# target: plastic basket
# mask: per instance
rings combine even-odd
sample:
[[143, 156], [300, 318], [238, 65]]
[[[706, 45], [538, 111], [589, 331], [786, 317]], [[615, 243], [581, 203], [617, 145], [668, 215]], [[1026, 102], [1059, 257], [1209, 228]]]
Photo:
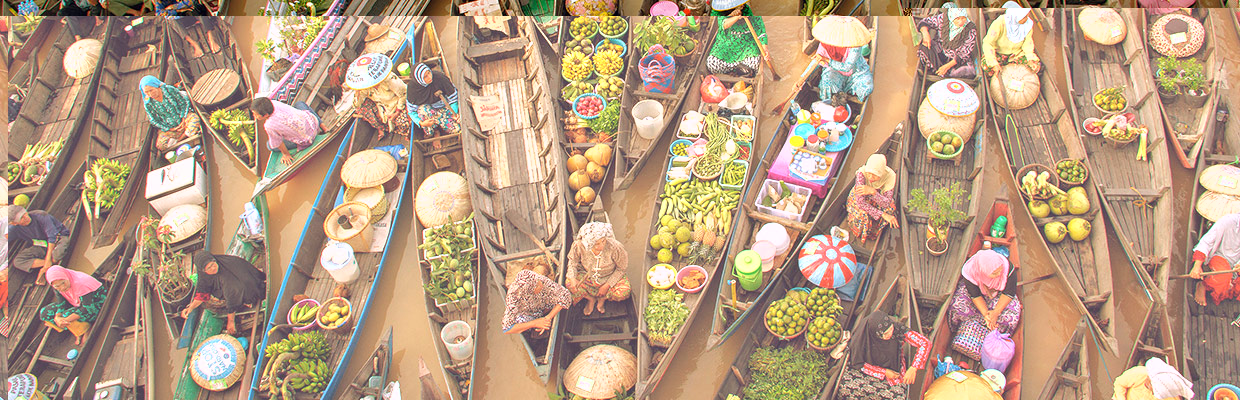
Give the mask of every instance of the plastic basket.
[[588, 97], [595, 97], [599, 99], [602, 103], [600, 104], [602, 105], [601, 109], [606, 109], [607, 104], [607, 100], [600, 95], [596, 93], [584, 93], [586, 94], [579, 95], [573, 102], [572, 106], [574, 114], [579, 118], [583, 120], [591, 120], [599, 117], [602, 111], [600, 111], [599, 115], [589, 116], [584, 116], [578, 112], [577, 105], [584, 99]]
[[[734, 185], [728, 184], [721, 179], [719, 182], [721, 187], [724, 189], [735, 190], [741, 190], [748, 179], [749, 167], [750, 165], [748, 161], [738, 159], [729, 163], [729, 167], [732, 165], [744, 165], [744, 171], [742, 174], [740, 182]], [[725, 167], [725, 172], [726, 170], [728, 167]]]
[[321, 302], [311, 298], [307, 298], [295, 303], [286, 316], [286, 320], [289, 325], [294, 325], [293, 330], [300, 331], [309, 330], [317, 326], [316, 322], [317, 318], [317, 311], [314, 319], [308, 322], [304, 325], [299, 326], [292, 321], [292, 309], [296, 308], [305, 304], [312, 304], [321, 307]]
[[594, 44], [594, 49], [597, 50], [602, 43], [607, 42], [614, 44], [620, 45], [622, 49], [620, 56], [623, 58], [627, 53], [627, 44], [620, 39], [616, 38], [605, 38], [600, 40]]
[[[746, 120], [750, 122], [750, 127], [756, 129], [756, 118], [751, 115], [733, 115], [730, 119], [733, 126], [739, 127], [738, 121]], [[752, 129], [751, 130], [748, 135], [743, 134], [738, 130], [736, 130], [735, 135], [736, 139], [742, 141], [752, 141], [754, 137], [754, 133]]]
[[622, 17], [617, 18], [624, 23], [624, 29], [617, 33], [613, 35], [608, 35], [602, 32], [600, 25], [597, 31], [597, 34], [606, 38], [612, 39], [616, 39], [624, 37], [628, 33], [629, 27], [628, 20]]
[[[673, 141], [669, 147], [669, 153], [672, 157], [681, 156], [687, 156], [687, 148], [693, 144], [692, 141], [685, 139], [678, 139]], [[680, 153], [677, 153], [675, 149], [678, 144], [682, 144], [685, 146]]]
[[[954, 160], [962, 154], [964, 146], [963, 141], [961, 146], [955, 150], [952, 154], [947, 154], [934, 151], [930, 146], [934, 143], [927, 137], [926, 142], [930, 154], [936, 158], [946, 160]], [[947, 135], [953, 138], [961, 138], [958, 134], [948, 131], [938, 131], [937, 133], [941, 135]]]

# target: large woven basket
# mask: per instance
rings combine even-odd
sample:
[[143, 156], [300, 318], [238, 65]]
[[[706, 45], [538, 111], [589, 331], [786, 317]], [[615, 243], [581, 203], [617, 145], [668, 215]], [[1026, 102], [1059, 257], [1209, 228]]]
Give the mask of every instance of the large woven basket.
[[1124, 40], [1127, 32], [1126, 25], [1120, 15], [1116, 10], [1109, 8], [1090, 7], [1081, 10], [1078, 15], [1077, 22], [1085, 38], [1103, 45], [1116, 45]]
[[[1048, 171], [1050, 176], [1049, 183], [1058, 187], [1059, 185], [1059, 178], [1056, 170], [1053, 169], [1041, 164], [1033, 163], [1022, 167], [1017, 173], [1015, 177], [1018, 187], [1023, 176], [1027, 174], [1030, 171], [1037, 171], [1039, 174], [1044, 171]], [[1034, 196], [1033, 194], [1027, 193], [1021, 188], [1020, 192], [1028, 197], [1039, 200], [1047, 200], [1051, 198], [1050, 196]]]
[[439, 226], [465, 219], [472, 211], [472, 205], [469, 190], [469, 182], [459, 174], [447, 171], [441, 171], [427, 177], [417, 189], [414, 198], [417, 217], [424, 227]]
[[172, 208], [166, 213], [160, 221], [159, 226], [161, 229], [166, 228], [170, 230], [172, 237], [166, 242], [170, 244], [180, 242], [193, 236], [205, 228], [208, 219], [206, 209], [200, 205], [194, 204], [183, 204]]
[[932, 132], [947, 131], [957, 134], [962, 140], [965, 144], [970, 140], [977, 117], [976, 113], [965, 116], [952, 116], [941, 113], [931, 105], [927, 99], [923, 99], [918, 109], [917, 118], [918, 128], [924, 138], [928, 138]]
[[374, 149], [367, 149], [354, 154], [347, 159], [341, 169], [341, 179], [346, 186], [357, 188], [367, 188], [382, 185], [397, 174], [397, 161], [391, 154], [385, 151]]
[[[332, 210], [324, 220], [324, 231], [329, 238], [348, 244], [357, 252], [369, 252], [372, 243], [374, 227], [371, 220], [371, 208], [363, 203], [354, 201], [344, 203]], [[352, 227], [346, 228], [338, 222], [342, 216], [351, 218]]]
[[376, 221], [381, 220], [388, 211], [390, 209], [386, 194], [382, 186], [367, 188], [347, 188], [344, 194], [344, 200], [347, 202], [357, 201], [365, 204], [369, 206], [371, 210], [371, 220]]
[[990, 94], [993, 101], [1002, 107], [1013, 110], [1018, 110], [1026, 108], [1034, 104], [1041, 95], [1040, 87], [1041, 83], [1040, 78], [1029, 67], [1022, 65], [1009, 65], [999, 70], [1001, 71], [989, 80]]
[[623, 393], [634, 387], [636, 383], [637, 358], [630, 351], [610, 344], [598, 344], [582, 351], [571, 361], [565, 371], [563, 380], [566, 390], [582, 397], [592, 399], [601, 399], [612, 398], [617, 393]]

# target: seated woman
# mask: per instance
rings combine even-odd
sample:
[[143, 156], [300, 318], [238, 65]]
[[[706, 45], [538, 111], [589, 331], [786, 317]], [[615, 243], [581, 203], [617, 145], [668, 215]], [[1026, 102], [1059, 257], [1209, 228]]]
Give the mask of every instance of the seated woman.
[[190, 312], [201, 305], [213, 311], [226, 315], [225, 333], [235, 335], [237, 331], [235, 320], [235, 313], [244, 311], [262, 302], [266, 295], [265, 287], [266, 279], [264, 273], [244, 258], [230, 255], [214, 255], [201, 250], [192, 257], [197, 273], [197, 282], [193, 299], [181, 313], [182, 318], [188, 318]]
[[976, 76], [974, 49], [978, 40], [978, 28], [968, 17], [966, 10], [959, 8], [953, 3], [946, 3], [943, 7], [945, 11], [924, 19], [918, 23], [921, 41], [918, 45], [917, 53], [921, 66], [939, 76], [957, 78], [972, 78]]
[[67, 328], [75, 337], [75, 344], [80, 345], [92, 322], [99, 316], [106, 301], [107, 289], [101, 282], [88, 274], [67, 269], [60, 266], [50, 266], [46, 272], [46, 277], [52, 286], [61, 296], [62, 300], [46, 305], [40, 309], [40, 318], [50, 328], [62, 333]]
[[566, 275], [567, 287], [573, 295], [573, 305], [583, 299], [587, 299], [588, 303], [583, 311], [584, 315], [591, 315], [595, 308], [601, 313], [606, 313], [604, 306], [607, 301], [621, 301], [629, 297], [631, 287], [625, 273], [628, 266], [628, 255], [622, 244], [616, 239], [611, 223], [591, 222], [581, 227], [568, 255], [568, 267]]
[[[924, 335], [910, 330], [882, 311], [875, 311], [858, 323], [859, 328], [850, 337], [848, 364], [840, 381], [839, 396], [843, 399], [867, 400], [876, 399], [905, 399], [907, 395], [908, 385], [915, 382], [918, 370], [924, 367], [929, 355], [929, 341]], [[904, 343], [917, 348], [912, 365], [904, 365]]]
[[414, 84], [408, 85], [406, 96], [408, 114], [412, 122], [421, 126], [427, 138], [434, 137], [437, 130], [449, 135], [459, 133], [460, 127], [457, 115], [458, 111], [458, 94], [455, 87], [447, 75], [432, 69], [427, 64], [419, 63], [413, 71]]
[[710, 48], [706, 61], [707, 70], [712, 74], [742, 77], [755, 77], [762, 58], [758, 43], [754, 39], [754, 35], [743, 19], [748, 18], [753, 30], [763, 45], [767, 43], [765, 28], [762, 17], [736, 16], [729, 17], [719, 16], [717, 21], [720, 26], [716, 33], [714, 45]]
[[1192, 383], [1189, 381], [1174, 368], [1161, 359], [1156, 357], [1150, 359], [1143, 365], [1134, 366], [1121, 374], [1114, 382], [1114, 394], [1112, 400], [1168, 400], [1189, 399], [1193, 398]]
[[1003, 17], [992, 22], [982, 42], [982, 68], [989, 75], [993, 76], [1004, 66], [1016, 64], [1022, 64], [1027, 66], [1034, 72], [1040, 72], [1041, 64], [1035, 52], [1033, 37], [1031, 33], [1034, 24], [1030, 17], [1031, 9], [1021, 8], [1016, 2], [1008, 1], [1003, 6], [1006, 11]]
[[[382, 139], [387, 134], [395, 132], [406, 137], [410, 135], [412, 121], [406, 109], [406, 102], [399, 101], [406, 98], [407, 85], [391, 72], [392, 61], [385, 54], [364, 54], [350, 65], [346, 73], [345, 87], [354, 91], [353, 104], [356, 110], [354, 114], [367, 122], [378, 131], [378, 138]], [[387, 71], [383, 77], [376, 80], [363, 77], [376, 71]]]
[[[821, 43], [816, 53], [821, 59], [822, 72], [818, 87], [820, 100], [827, 102], [837, 93], [845, 92], [865, 101], [874, 89], [873, 73], [870, 66], [864, 57], [862, 47], [839, 47], [826, 44], [825, 38], [829, 37], [831, 31], [838, 28], [830, 20], [824, 19], [815, 24], [812, 34]], [[849, 23], [861, 24], [854, 18], [848, 18]], [[864, 25], [856, 29], [865, 30]]]
[[506, 305], [503, 319], [501, 323], [501, 329], [506, 333], [512, 334], [525, 332], [530, 329], [535, 329], [537, 335], [541, 335], [547, 332], [551, 327], [556, 316], [560, 311], [572, 307], [572, 293], [567, 289], [549, 278], [531, 270], [521, 270], [510, 287], [505, 300]]
[[323, 134], [319, 118], [306, 103], [299, 101], [291, 105], [263, 96], [253, 99], [250, 108], [257, 125], [259, 133], [267, 135], [267, 148], [274, 153], [281, 153], [281, 162], [285, 165], [290, 165], [295, 160], [291, 152], [304, 150], [313, 144], [316, 135]]
[[996, 330], [1010, 334], [1014, 332], [1022, 311], [1022, 305], [1016, 294], [1018, 289], [1016, 269], [1012, 268], [1006, 256], [994, 250], [987, 244], [984, 249], [977, 252], [966, 261], [962, 269], [962, 280], [953, 295], [950, 305], [949, 315], [952, 326], [959, 329], [957, 334], [966, 336], [966, 340], [958, 338], [953, 344], [965, 344], [970, 347], [966, 349], [957, 348], [967, 355], [978, 357], [982, 339], [990, 332]]
[[898, 228], [899, 224], [894, 214], [896, 210], [894, 201], [896, 181], [896, 172], [887, 166], [887, 158], [881, 154], [872, 154], [856, 174], [855, 185], [851, 191], [847, 200], [847, 219], [852, 236], [861, 243], [865, 243], [867, 239], [876, 238], [880, 230], [876, 224], [884, 224], [892, 228]]
[[162, 151], [172, 150], [182, 140], [199, 135], [201, 130], [201, 121], [197, 114], [192, 111], [188, 95], [175, 87], [166, 84], [153, 76], [148, 75], [141, 78], [139, 85], [144, 95], [144, 108], [151, 123], [158, 131], [158, 136], [156, 142], [156, 148]]
[[[1199, 305], [1206, 305], [1207, 295], [1217, 304], [1227, 300], [1240, 300], [1240, 278], [1236, 273], [1240, 271], [1240, 213], [1227, 215], [1219, 219], [1202, 237], [1193, 249], [1193, 266], [1189, 274], [1193, 279], [1200, 280], [1194, 291], [1194, 298]], [[1203, 264], [1208, 264], [1210, 271], [1231, 271], [1234, 273], [1203, 276]]]

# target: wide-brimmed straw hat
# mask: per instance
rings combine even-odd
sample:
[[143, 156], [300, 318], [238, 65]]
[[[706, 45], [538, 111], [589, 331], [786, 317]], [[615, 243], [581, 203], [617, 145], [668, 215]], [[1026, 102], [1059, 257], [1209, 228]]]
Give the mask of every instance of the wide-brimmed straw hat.
[[630, 352], [622, 348], [612, 345], [600, 344], [589, 348], [581, 352], [568, 366], [563, 380], [568, 391], [583, 397], [593, 399], [601, 399], [614, 397], [617, 392], [623, 393], [635, 386], [636, 380], [635, 370], [637, 365], [636, 357]]
[[354, 90], [361, 90], [370, 88], [375, 86], [385, 79], [392, 70], [392, 60], [384, 54], [368, 53], [359, 57], [351, 63], [347, 69], [345, 79], [345, 86]]
[[750, 0], [712, 0], [711, 3], [712, 9], [715, 11], [728, 11], [747, 4]]
[[363, 53], [376, 53], [383, 54], [400, 46], [405, 38], [403, 33], [398, 29], [383, 25], [377, 24], [373, 24], [368, 27], [364, 42]]
[[870, 43], [874, 36], [870, 29], [855, 17], [847, 16], [828, 15], [815, 24], [812, 31], [813, 37], [821, 43], [826, 45], [838, 47], [859, 47]]
[[63, 64], [65, 70], [68, 75], [76, 79], [81, 79], [90, 76], [98, 64], [102, 53], [102, 43], [98, 40], [89, 38], [80, 40], [72, 44], [65, 52]]

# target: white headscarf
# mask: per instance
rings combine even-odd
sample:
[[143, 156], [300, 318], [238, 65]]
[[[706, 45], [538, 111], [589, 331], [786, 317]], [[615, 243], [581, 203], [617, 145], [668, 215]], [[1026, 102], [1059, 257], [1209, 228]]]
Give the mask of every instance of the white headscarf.
[[576, 239], [588, 248], [592, 248], [599, 240], [615, 238], [612, 225], [604, 222], [592, 222], [582, 225]]
[[1005, 22], [1005, 29], [1008, 40], [1014, 43], [1019, 43], [1023, 41], [1031, 31], [1033, 26], [1033, 21], [1029, 20], [1022, 24], [1020, 21], [1025, 18], [1031, 13], [1031, 9], [1027, 8], [1021, 8], [1015, 1], [1008, 1], [1001, 7], [1006, 9], [1004, 16]]
[[1189, 381], [1174, 368], [1159, 358], [1155, 357], [1148, 360], [1145, 364], [1150, 380], [1153, 393], [1156, 398], [1164, 399], [1178, 396], [1185, 399], [1191, 399], [1194, 395], [1192, 388], [1192, 382]]

